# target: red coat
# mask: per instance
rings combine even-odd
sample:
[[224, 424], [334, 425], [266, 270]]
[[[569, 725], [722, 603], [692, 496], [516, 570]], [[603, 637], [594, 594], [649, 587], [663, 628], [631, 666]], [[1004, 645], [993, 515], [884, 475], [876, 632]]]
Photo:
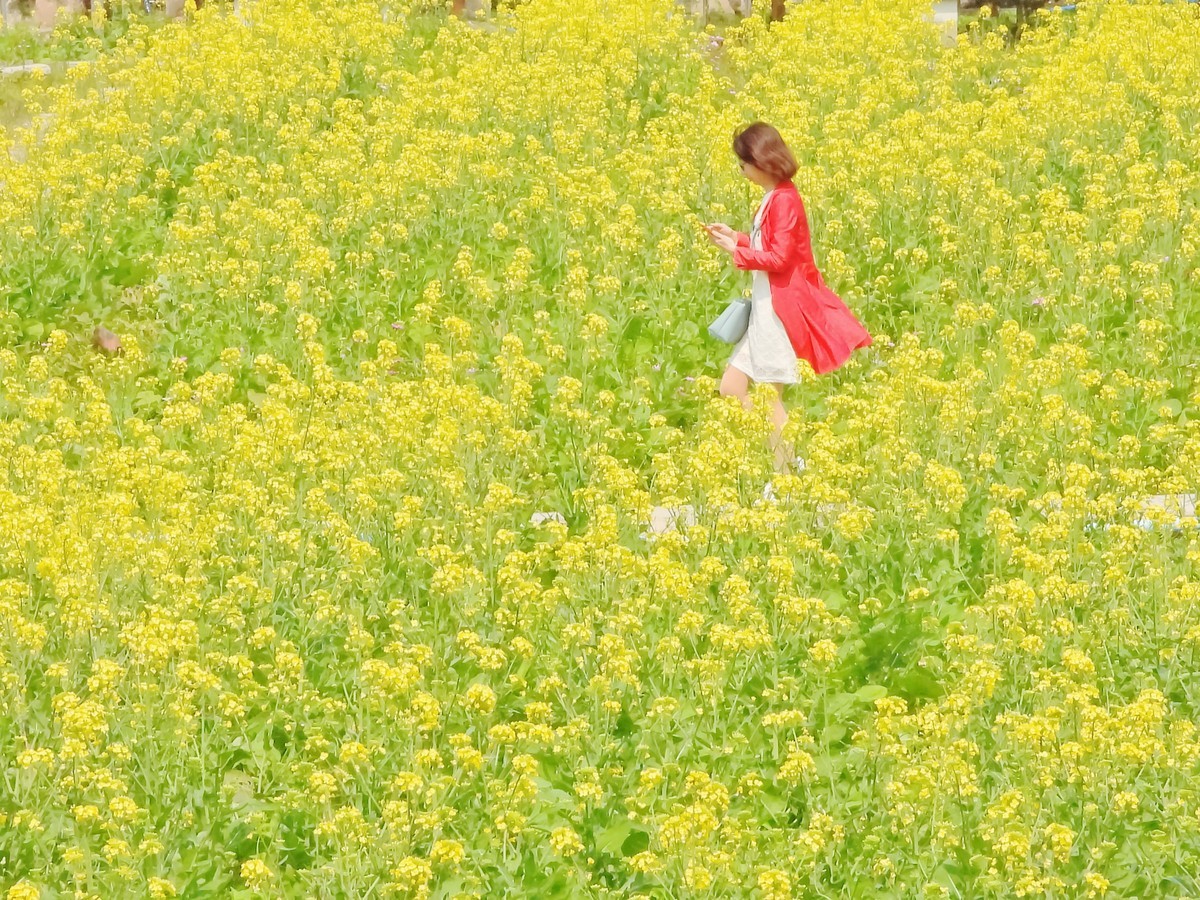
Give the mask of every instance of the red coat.
[[855, 349], [872, 344], [870, 335], [841, 299], [826, 286], [817, 268], [812, 251], [809, 227], [802, 200], [791, 180], [778, 183], [767, 202], [760, 226], [762, 250], [751, 250], [749, 235], [740, 232], [732, 260], [739, 269], [765, 271], [768, 275], [774, 311], [782, 323], [797, 356], [808, 361], [817, 374], [824, 374], [840, 367]]

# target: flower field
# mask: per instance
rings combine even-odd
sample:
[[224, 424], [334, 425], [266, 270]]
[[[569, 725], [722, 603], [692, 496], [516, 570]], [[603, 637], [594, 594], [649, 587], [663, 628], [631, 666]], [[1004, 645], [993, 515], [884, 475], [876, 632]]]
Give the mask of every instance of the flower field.
[[[114, 46], [43, 94], [25, 93], [31, 125], [0, 133], [0, 888], [8, 899], [153, 897], [1200, 898], [1200, 535], [1192, 498], [1200, 479], [1200, 5], [1096, 0], [1041, 17], [1015, 46], [977, 24], [946, 50], [920, 2], [804, 0], [778, 25], [751, 18], [714, 41], [669, 0], [530, 0], [500, 9], [485, 30], [411, 0], [258, 0], [241, 21], [212, 3], [187, 23], [150, 27], [134, 18]], [[766, 402], [748, 412], [714, 390], [728, 351], [704, 333], [729, 296], [749, 285], [707, 241], [702, 221], [745, 226], [760, 201], [728, 148], [735, 128], [758, 117], [777, 124], [797, 155], [819, 266], [877, 339], [838, 373], [793, 388], [789, 433], [808, 465], [799, 475], [773, 476]], [[88, 344], [96, 324], [120, 334], [123, 352], [103, 355]], [[675, 529], [648, 529], [653, 507], [691, 508]]]

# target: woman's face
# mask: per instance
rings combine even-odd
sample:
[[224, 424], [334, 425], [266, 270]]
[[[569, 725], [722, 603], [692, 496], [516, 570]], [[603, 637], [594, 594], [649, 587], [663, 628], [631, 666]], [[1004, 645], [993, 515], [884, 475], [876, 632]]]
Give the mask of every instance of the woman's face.
[[765, 188], [772, 188], [776, 185], [776, 180], [750, 162], [743, 160], [739, 160], [743, 175], [756, 184]]

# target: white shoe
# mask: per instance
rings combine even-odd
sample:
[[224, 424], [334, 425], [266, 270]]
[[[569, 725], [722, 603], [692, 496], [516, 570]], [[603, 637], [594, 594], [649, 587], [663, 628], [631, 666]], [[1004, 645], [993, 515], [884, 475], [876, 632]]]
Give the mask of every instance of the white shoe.
[[796, 456], [793, 462], [793, 467], [797, 473], [804, 472], [807, 468], [807, 464], [803, 457], [799, 456]]
[[773, 482], [768, 481], [764, 488], [762, 494], [764, 500], [772, 501], [776, 499], [776, 495], [773, 486]]

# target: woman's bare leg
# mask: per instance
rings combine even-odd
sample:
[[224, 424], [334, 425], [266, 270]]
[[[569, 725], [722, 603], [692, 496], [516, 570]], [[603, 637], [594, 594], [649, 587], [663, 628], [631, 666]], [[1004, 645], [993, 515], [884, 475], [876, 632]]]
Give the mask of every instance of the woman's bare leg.
[[[787, 411], [782, 402], [784, 384], [772, 384], [776, 391], [772, 408], [772, 419], [774, 431], [769, 445], [774, 453], [776, 473], [786, 473], [794, 455], [792, 449], [782, 438], [782, 431], [788, 419]], [[753, 407], [750, 395], [750, 379], [746, 374], [729, 365], [725, 371], [721, 380], [719, 390], [721, 395], [737, 397], [747, 411]]]
[[788, 415], [782, 401], [784, 385], [777, 383], [773, 385], [776, 390], [772, 411], [772, 420], [774, 427], [771, 443], [775, 459], [775, 468], [777, 473], [787, 472], [794, 456], [793, 448], [783, 440], [782, 433], [788, 419]]
[[744, 408], [748, 410], [752, 405], [749, 395], [750, 378], [745, 374], [732, 366], [727, 366], [720, 383], [719, 392], [721, 396], [730, 396], [738, 398]]

